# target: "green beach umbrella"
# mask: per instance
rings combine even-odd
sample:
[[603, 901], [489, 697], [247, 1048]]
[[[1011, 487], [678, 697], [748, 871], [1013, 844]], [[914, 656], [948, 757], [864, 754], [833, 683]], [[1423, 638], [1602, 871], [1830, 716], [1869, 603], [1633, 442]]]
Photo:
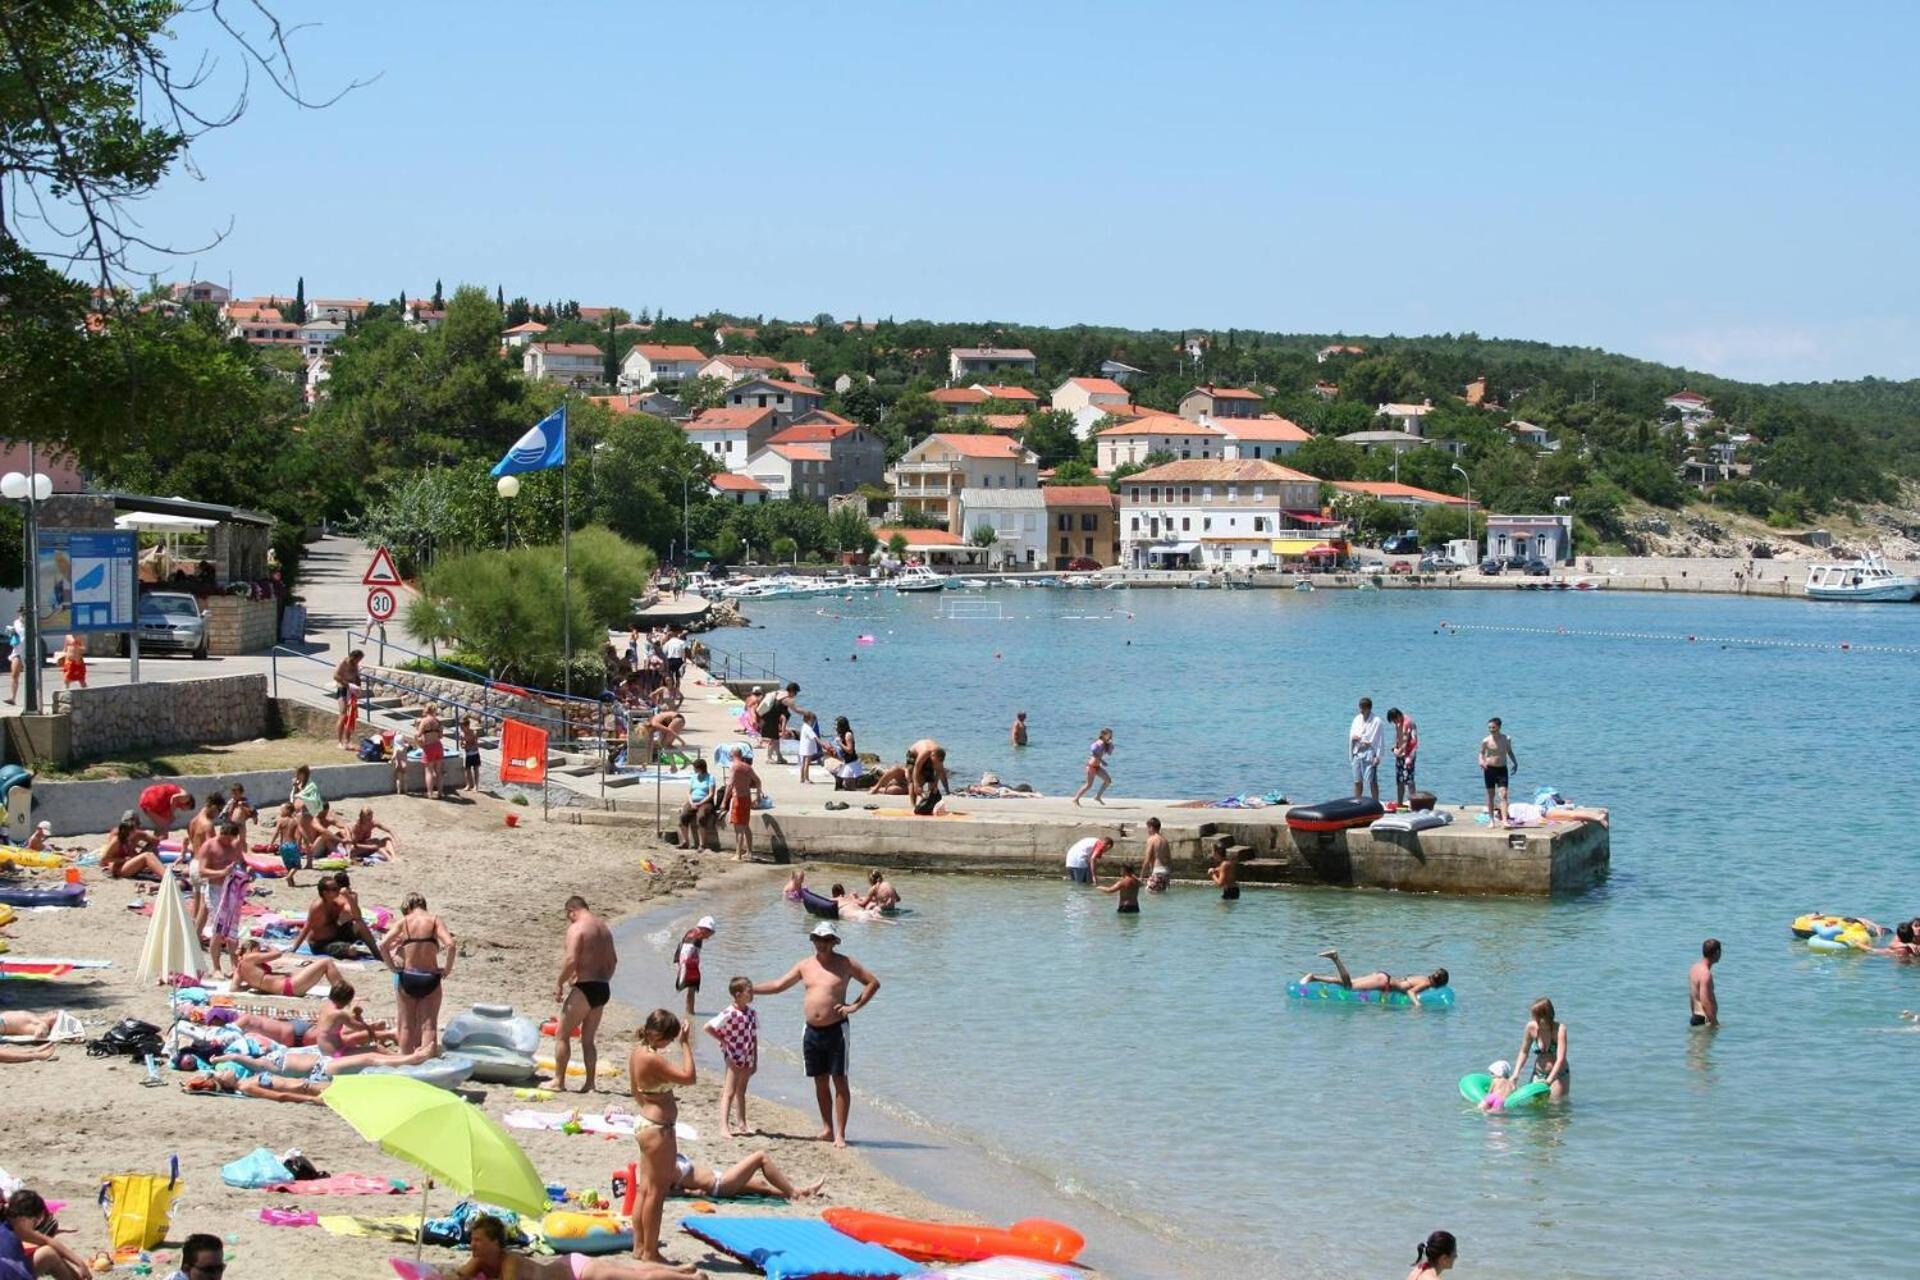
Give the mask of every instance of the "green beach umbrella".
[[[351, 1074], [336, 1079], [321, 1096], [325, 1104], [343, 1117], [363, 1138], [447, 1184], [481, 1201], [531, 1215], [544, 1213], [547, 1202], [546, 1190], [525, 1152], [510, 1135], [483, 1112], [454, 1093], [405, 1075]], [[423, 1186], [422, 1224], [426, 1214], [426, 1190]]]

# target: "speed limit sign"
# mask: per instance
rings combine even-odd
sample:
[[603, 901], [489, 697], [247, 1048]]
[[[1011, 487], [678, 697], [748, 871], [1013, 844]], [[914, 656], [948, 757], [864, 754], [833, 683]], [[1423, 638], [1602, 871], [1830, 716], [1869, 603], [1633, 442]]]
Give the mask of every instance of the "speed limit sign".
[[392, 618], [397, 609], [397, 600], [392, 590], [386, 587], [376, 587], [369, 590], [367, 597], [367, 612], [372, 619], [379, 622], [386, 622]]

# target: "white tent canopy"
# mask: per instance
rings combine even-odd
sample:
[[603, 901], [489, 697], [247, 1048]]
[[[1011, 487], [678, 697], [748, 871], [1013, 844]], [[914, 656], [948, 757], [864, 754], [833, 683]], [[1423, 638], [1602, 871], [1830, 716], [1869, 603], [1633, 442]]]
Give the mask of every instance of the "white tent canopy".
[[220, 522], [213, 519], [157, 513], [129, 512], [115, 516], [115, 528], [122, 530], [143, 530], [161, 532], [179, 532], [209, 528]]

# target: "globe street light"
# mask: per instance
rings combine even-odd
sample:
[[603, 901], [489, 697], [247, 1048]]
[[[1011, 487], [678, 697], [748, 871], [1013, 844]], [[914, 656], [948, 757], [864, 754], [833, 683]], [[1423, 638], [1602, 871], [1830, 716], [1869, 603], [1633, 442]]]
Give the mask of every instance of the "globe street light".
[[[37, 531], [37, 503], [50, 497], [53, 491], [52, 479], [43, 473], [9, 472], [0, 477], [0, 497], [14, 501], [24, 501], [26, 505], [24, 536], [25, 570], [23, 578], [23, 648], [22, 655], [25, 686], [24, 712], [28, 714], [40, 713], [40, 668], [43, 655], [39, 635]], [[33, 465], [33, 447], [29, 443], [29, 466]]]
[[501, 498], [508, 501], [506, 512], [506, 549], [511, 550], [511, 500], [517, 496], [521, 489], [521, 483], [516, 475], [509, 474], [499, 477], [496, 483], [496, 490]]

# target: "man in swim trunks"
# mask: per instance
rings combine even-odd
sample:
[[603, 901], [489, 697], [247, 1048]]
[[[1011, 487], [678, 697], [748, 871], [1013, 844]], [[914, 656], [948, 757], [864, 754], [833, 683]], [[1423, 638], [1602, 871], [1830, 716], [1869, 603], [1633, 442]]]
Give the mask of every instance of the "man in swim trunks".
[[378, 941], [365, 923], [352, 908], [337, 876], [328, 874], [318, 882], [316, 899], [311, 905], [301, 929], [288, 948], [297, 953], [304, 944], [317, 955], [322, 954], [338, 959], [350, 959], [362, 943], [373, 956], [379, 953]]
[[606, 923], [591, 911], [583, 897], [574, 894], [565, 901], [565, 912], [568, 923], [562, 967], [556, 982], [555, 998], [561, 1002], [554, 1052], [554, 1089], [565, 1093], [571, 1053], [571, 1038], [578, 1030], [584, 1070], [582, 1093], [594, 1092], [597, 1063], [597, 1032], [610, 996], [610, 983], [618, 962], [614, 943]]
[[[227, 879], [241, 863], [245, 850], [237, 825], [226, 824], [204, 840], [194, 851], [190, 882], [193, 887], [190, 914], [197, 927], [204, 927], [218, 906]], [[219, 974], [217, 952], [213, 959], [213, 973]]]
[[337, 665], [333, 674], [334, 685], [333, 696], [339, 704], [336, 732], [337, 745], [344, 749], [351, 749], [351, 736], [354, 730], [362, 688], [361, 664], [365, 656], [364, 650], [355, 649]]
[[1392, 751], [1394, 761], [1396, 805], [1404, 806], [1410, 802], [1417, 789], [1415, 779], [1419, 740], [1416, 726], [1411, 717], [1396, 707], [1389, 710], [1385, 719], [1394, 731]]
[[701, 954], [704, 941], [713, 936], [716, 930], [716, 924], [712, 916], [703, 916], [694, 926], [683, 934], [672, 961], [676, 969], [675, 990], [685, 991], [686, 1011], [689, 1018], [693, 1017], [695, 1000], [701, 984]]
[[921, 816], [931, 816], [945, 792], [951, 789], [949, 776], [945, 765], [946, 751], [936, 740], [922, 739], [908, 748], [908, 795], [914, 812]]
[[[840, 940], [834, 924], [822, 920], [810, 933], [814, 954], [802, 960], [776, 982], [754, 984], [755, 995], [776, 995], [799, 983], [805, 983], [803, 1055], [807, 1075], [814, 1080], [824, 1130], [817, 1137], [844, 1149], [851, 1098], [847, 1075], [850, 1055], [850, 1019], [872, 1000], [880, 988], [880, 980], [857, 961], [836, 951]], [[862, 995], [853, 1004], [845, 1003], [852, 980], [863, 983]]]
[[1506, 823], [1510, 818], [1509, 795], [1510, 771], [1518, 771], [1518, 762], [1510, 738], [1503, 732], [1501, 718], [1495, 717], [1488, 720], [1488, 734], [1479, 745], [1478, 760], [1483, 772], [1483, 780], [1487, 796], [1487, 810], [1490, 822], [1498, 825]]
[[1130, 866], [1123, 866], [1115, 882], [1111, 885], [1099, 886], [1100, 892], [1117, 894], [1117, 914], [1138, 914], [1140, 910], [1138, 896], [1143, 883]]
[[1717, 1000], [1712, 970], [1721, 955], [1722, 948], [1719, 940], [1710, 938], [1702, 943], [1701, 958], [1692, 965], [1689, 976], [1690, 990], [1690, 1027], [1718, 1027]]
[[1449, 976], [1447, 969], [1439, 968], [1426, 975], [1395, 979], [1384, 971], [1377, 971], [1357, 977], [1350, 974], [1336, 949], [1330, 948], [1317, 954], [1321, 957], [1331, 960], [1336, 970], [1335, 975], [1304, 974], [1300, 980], [1302, 985], [1321, 983], [1337, 985], [1356, 991], [1395, 991], [1415, 997], [1427, 990], [1448, 986]]
[[1147, 833], [1141, 871], [1141, 876], [1150, 892], [1164, 892], [1170, 884], [1171, 844], [1162, 833], [1160, 820], [1156, 817], [1149, 817], [1146, 821]]

